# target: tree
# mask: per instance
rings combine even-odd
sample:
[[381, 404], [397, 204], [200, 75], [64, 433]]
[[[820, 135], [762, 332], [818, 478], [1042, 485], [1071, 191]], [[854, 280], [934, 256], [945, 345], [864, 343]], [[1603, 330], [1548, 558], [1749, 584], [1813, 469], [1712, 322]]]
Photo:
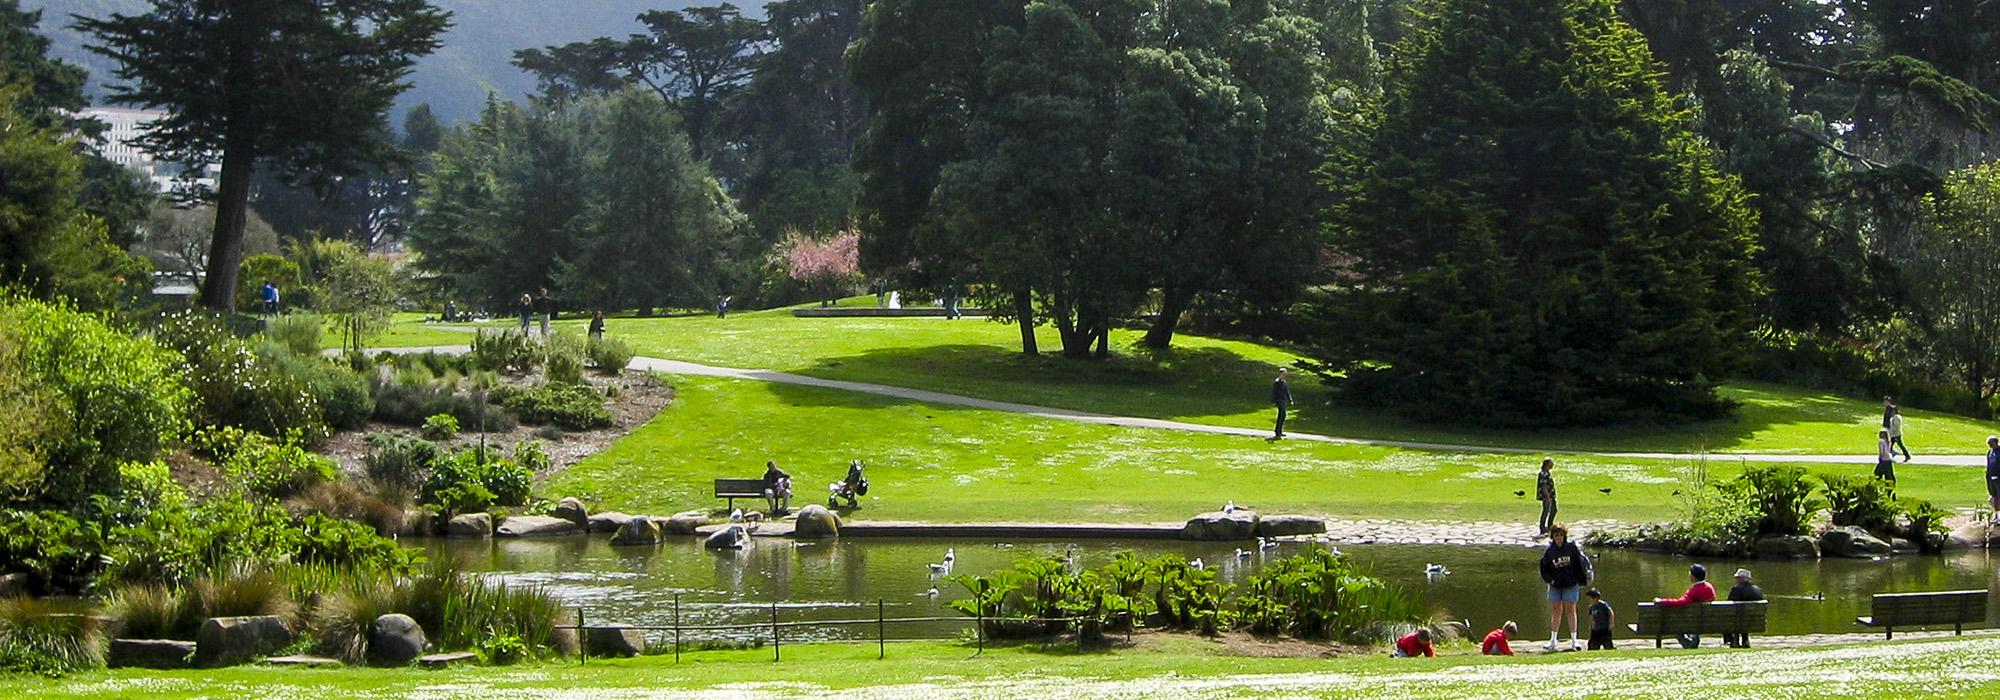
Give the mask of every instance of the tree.
[[735, 191], [760, 238], [757, 243], [767, 245], [789, 230], [831, 231], [851, 224], [858, 181], [847, 163], [863, 127], [863, 99], [848, 79], [844, 53], [858, 35], [865, 4], [860, 0], [786, 0], [767, 4], [765, 25], [771, 46], [757, 58], [747, 86], [734, 97], [725, 114], [726, 130], [743, 144], [744, 176]]
[[1910, 276], [1911, 304], [1901, 315], [1917, 333], [1916, 342], [1943, 380], [1955, 382], [1985, 401], [2000, 391], [2000, 286], [1985, 282], [2000, 268], [2000, 161], [1956, 171], [1948, 176], [1940, 193], [1924, 198], [1923, 219], [1902, 256], [1906, 268], [1924, 270], [1923, 274]]
[[785, 256], [787, 273], [792, 279], [805, 284], [816, 292], [822, 307], [831, 306], [838, 291], [859, 277], [858, 248], [859, 236], [851, 232], [841, 232], [822, 241], [800, 233], [791, 234], [778, 248]]
[[343, 348], [357, 352], [362, 351], [365, 341], [386, 328], [398, 297], [393, 266], [389, 261], [371, 256], [349, 241], [324, 240], [315, 242], [319, 260], [308, 283], [316, 311], [334, 318], [343, 337]]
[[1341, 299], [1329, 309], [1341, 332], [1317, 338], [1314, 354], [1343, 375], [1339, 387], [1358, 399], [1387, 403], [1416, 418], [1518, 425], [1604, 423], [1646, 418], [1713, 417], [1727, 409], [1712, 391], [1747, 336], [1758, 279], [1750, 265], [1756, 219], [1738, 182], [1713, 166], [1714, 155], [1694, 131], [1694, 122], [1661, 86], [1643, 38], [1620, 19], [1611, 0], [1454, 0], [1440, 4], [1437, 25], [1392, 77], [1382, 116], [1363, 152], [1330, 178], [1344, 200], [1332, 213], [1338, 250], [1356, 259]]
[[[149, 210], [143, 228], [146, 235], [135, 244], [134, 252], [143, 254], [154, 261], [155, 269], [187, 275], [198, 275], [208, 268], [208, 255], [212, 238], [212, 225], [215, 215], [214, 207], [207, 205], [182, 206], [167, 202], [155, 202]], [[279, 253], [278, 237], [274, 229], [253, 210], [246, 218], [244, 251], [247, 256]]]
[[0, 286], [17, 286], [41, 298], [67, 296], [83, 307], [95, 309], [110, 307], [126, 295], [128, 284], [143, 284], [147, 275], [146, 265], [111, 244], [102, 220], [92, 216], [78, 204], [83, 192], [83, 159], [71, 137], [20, 107], [30, 92], [25, 85], [0, 83]]
[[139, 141], [163, 160], [199, 164], [220, 157], [219, 191], [211, 193], [218, 210], [200, 303], [214, 309], [232, 309], [253, 174], [263, 166], [315, 184], [361, 173], [365, 166], [392, 157], [384, 120], [394, 98], [409, 87], [403, 80], [416, 58], [435, 49], [450, 17], [423, 0], [150, 0], [147, 13], [97, 19], [78, 17], [76, 24], [99, 42], [90, 49], [117, 62], [116, 76], [127, 83], [112, 89], [115, 101], [167, 111]]

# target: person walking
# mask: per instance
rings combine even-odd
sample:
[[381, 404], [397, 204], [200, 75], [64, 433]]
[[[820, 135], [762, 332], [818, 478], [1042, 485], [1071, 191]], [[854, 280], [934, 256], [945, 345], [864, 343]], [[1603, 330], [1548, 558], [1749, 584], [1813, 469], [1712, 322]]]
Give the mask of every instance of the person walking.
[[1590, 602], [1587, 612], [1593, 622], [1587, 644], [1588, 650], [1610, 650], [1615, 649], [1612, 632], [1615, 621], [1615, 614], [1611, 606], [1602, 599], [1602, 594], [1597, 588], [1591, 588], [1585, 593]]
[[1892, 405], [1888, 410], [1887, 424], [1885, 427], [1893, 446], [1901, 449], [1904, 463], [1911, 461], [1911, 453], [1903, 442], [1903, 418], [1900, 412], [1900, 408]]
[[1282, 439], [1284, 435], [1283, 431], [1289, 406], [1292, 401], [1292, 397], [1287, 380], [1290, 369], [1281, 367], [1271, 389], [1271, 400], [1276, 408], [1276, 421], [1273, 439]]
[[1893, 488], [1896, 478], [1893, 467], [1894, 463], [1894, 451], [1888, 429], [1878, 430], [1878, 462], [1874, 475], [1878, 479], [1888, 481]]
[[520, 321], [521, 331], [524, 337], [530, 334], [532, 317], [534, 312], [534, 298], [528, 293], [524, 292], [518, 300], [518, 312]]
[[1986, 484], [1989, 495], [1989, 504], [1995, 515], [1995, 520], [2000, 520], [2000, 436], [1988, 436], [1987, 441], [1989, 448], [1986, 465]]
[[1557, 496], [1552, 474], [1553, 459], [1545, 457], [1537, 479], [1536, 498], [1543, 505], [1539, 522], [1539, 533], [1547, 536], [1555, 522], [1557, 511]]
[[1581, 588], [1591, 582], [1593, 572], [1590, 561], [1573, 542], [1568, 540], [1566, 527], [1555, 525], [1550, 528], [1550, 542], [1539, 561], [1540, 575], [1547, 585], [1547, 599], [1550, 604], [1550, 619], [1551, 637], [1545, 648], [1550, 651], [1557, 650], [1560, 625], [1566, 618], [1570, 634], [1570, 651], [1581, 650], [1576, 606]]
[[717, 318], [726, 318], [728, 311], [728, 307], [731, 299], [729, 295], [718, 295], [716, 304], [717, 314]]
[[[1715, 600], [1716, 594], [1712, 585], [1707, 580], [1707, 570], [1702, 564], [1692, 564], [1690, 568], [1691, 585], [1681, 597], [1672, 599], [1655, 598], [1654, 604], [1665, 607], [1684, 607], [1689, 605], [1710, 603]], [[1678, 635], [1678, 642], [1685, 648], [1697, 648], [1700, 642], [1699, 634]]]
[[261, 296], [264, 308], [264, 312], [268, 315], [274, 316], [278, 313], [280, 305], [280, 292], [278, 287], [267, 279], [262, 283]]
[[600, 310], [595, 312], [587, 330], [587, 334], [590, 340], [595, 341], [602, 341], [605, 328], [604, 313]]
[[536, 313], [538, 317], [540, 330], [542, 337], [547, 338], [550, 333], [550, 324], [556, 307], [546, 287], [539, 289], [539, 293], [534, 300]]
[[[1734, 584], [1726, 597], [1730, 601], [1761, 601], [1766, 600], [1765, 595], [1757, 585], [1752, 582], [1751, 574], [1747, 569], [1739, 568], [1733, 576]], [[1726, 633], [1722, 636], [1725, 646], [1736, 648], [1749, 648], [1747, 635], [1731, 634]]]

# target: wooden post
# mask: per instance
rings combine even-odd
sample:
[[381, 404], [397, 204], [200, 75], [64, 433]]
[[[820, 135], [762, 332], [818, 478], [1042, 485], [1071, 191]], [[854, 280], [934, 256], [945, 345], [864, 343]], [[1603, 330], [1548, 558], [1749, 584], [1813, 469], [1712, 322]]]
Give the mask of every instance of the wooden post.
[[681, 659], [682, 642], [681, 627], [681, 617], [680, 594], [676, 592], [673, 599], [674, 645], [675, 663], [678, 664]]
[[778, 609], [777, 605], [774, 601], [771, 605], [771, 615], [773, 639], [774, 662], [781, 660], [780, 643], [780, 635], [778, 625]]
[[886, 627], [883, 600], [878, 598], [878, 660], [884, 659], [886, 655]]
[[976, 656], [983, 654], [983, 603], [975, 597], [976, 620], [975, 624], [976, 652]]
[[576, 632], [577, 642], [579, 646], [579, 664], [582, 665], [586, 663], [587, 655], [586, 633], [584, 629], [585, 620], [584, 606], [578, 606], [577, 611], [577, 627]]

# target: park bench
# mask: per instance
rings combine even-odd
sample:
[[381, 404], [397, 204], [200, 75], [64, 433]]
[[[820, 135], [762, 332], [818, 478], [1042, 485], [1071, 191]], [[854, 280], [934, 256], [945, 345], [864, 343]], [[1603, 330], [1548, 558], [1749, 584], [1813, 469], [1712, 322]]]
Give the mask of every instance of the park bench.
[[714, 482], [715, 497], [728, 499], [726, 507], [733, 509], [733, 499], [738, 498], [764, 498], [764, 482], [762, 478], [716, 478]]
[[1885, 638], [1892, 639], [1894, 627], [1952, 624], [1956, 634], [1961, 634], [1966, 623], [1984, 624], [1987, 617], [1988, 592], [1984, 590], [1960, 590], [1952, 591], [1891, 593], [1872, 595], [1871, 616], [1856, 618], [1859, 625], [1885, 628]]
[[1765, 601], [1725, 602], [1672, 607], [1643, 602], [1638, 604], [1636, 622], [1628, 626], [1637, 635], [1654, 637], [1657, 648], [1663, 646], [1663, 639], [1682, 635], [1725, 634], [1742, 635], [1747, 642], [1749, 633], [1763, 633], [1766, 629], [1769, 603]]

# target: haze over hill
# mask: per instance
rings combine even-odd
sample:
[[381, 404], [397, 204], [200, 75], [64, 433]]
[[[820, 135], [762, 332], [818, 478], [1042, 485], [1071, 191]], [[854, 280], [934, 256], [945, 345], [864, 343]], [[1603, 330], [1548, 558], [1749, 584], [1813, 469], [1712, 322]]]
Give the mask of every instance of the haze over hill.
[[[399, 100], [396, 118], [407, 107], [426, 102], [447, 122], [475, 117], [489, 89], [511, 99], [533, 90], [533, 80], [510, 63], [514, 50], [606, 36], [621, 36], [642, 31], [636, 15], [651, 9], [679, 9], [708, 2], [697, 0], [432, 0], [435, 5], [453, 12], [453, 25], [439, 51], [420, 60], [411, 77], [414, 87]], [[95, 17], [142, 11], [146, 4], [143, 0], [22, 0], [23, 10], [43, 10], [41, 31], [52, 39], [51, 55], [86, 67], [91, 73], [90, 93], [95, 100], [105, 94], [103, 83], [110, 79], [111, 62], [84, 49], [88, 38], [70, 28], [70, 14]], [[745, 14], [761, 14], [761, 4], [743, 3]]]

